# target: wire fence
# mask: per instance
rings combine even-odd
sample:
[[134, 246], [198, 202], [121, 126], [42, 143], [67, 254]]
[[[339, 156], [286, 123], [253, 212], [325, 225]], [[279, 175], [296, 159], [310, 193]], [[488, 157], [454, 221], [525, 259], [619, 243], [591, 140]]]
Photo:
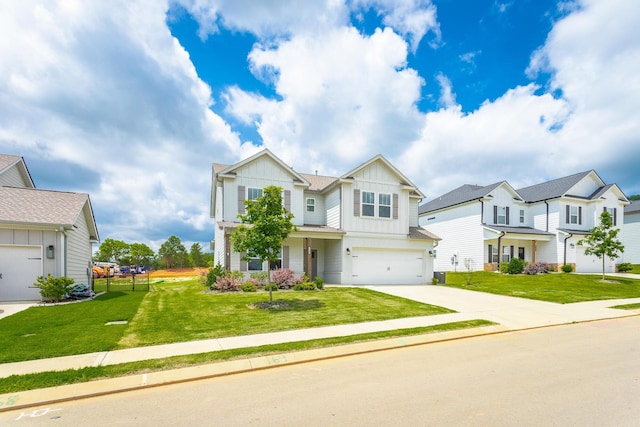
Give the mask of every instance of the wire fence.
[[116, 291], [137, 292], [148, 292], [150, 288], [150, 275], [148, 271], [147, 273], [133, 274], [115, 276], [111, 277], [99, 278], [94, 279], [94, 292], [98, 293], [103, 291], [110, 292]]

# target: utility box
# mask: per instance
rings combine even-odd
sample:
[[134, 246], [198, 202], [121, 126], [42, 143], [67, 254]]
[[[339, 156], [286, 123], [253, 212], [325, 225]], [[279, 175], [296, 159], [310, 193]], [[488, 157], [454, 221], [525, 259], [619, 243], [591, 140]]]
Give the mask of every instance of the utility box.
[[434, 272], [434, 278], [437, 278], [439, 284], [443, 284], [446, 283], [446, 272]]

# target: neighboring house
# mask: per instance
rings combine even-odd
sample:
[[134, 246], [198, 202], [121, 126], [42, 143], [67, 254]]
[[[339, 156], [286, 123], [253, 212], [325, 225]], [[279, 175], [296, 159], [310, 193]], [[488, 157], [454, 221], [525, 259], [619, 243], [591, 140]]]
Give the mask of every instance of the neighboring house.
[[[584, 247], [577, 245], [578, 241], [589, 234], [589, 230], [599, 223], [599, 215], [606, 209], [613, 215], [614, 225], [621, 226], [623, 207], [630, 202], [616, 184], [606, 185], [595, 171], [591, 170], [516, 190], [505, 181], [486, 186], [464, 185], [419, 207], [420, 225], [441, 237], [434, 263], [436, 271], [461, 271], [467, 269], [466, 261], [472, 270], [495, 271], [501, 262], [508, 262], [515, 257], [523, 259], [529, 263], [546, 262], [556, 269], [565, 264], [571, 264], [577, 272], [601, 272], [601, 260], [584, 254]], [[612, 273], [615, 269], [615, 260], [606, 260], [606, 270]]]
[[[380, 154], [340, 177], [332, 177], [298, 173], [266, 149], [233, 165], [214, 164], [211, 199], [211, 214], [216, 220], [214, 247], [215, 260], [229, 270], [239, 270], [247, 273], [282, 267], [310, 277], [321, 276], [327, 283], [344, 284], [417, 284], [430, 283], [433, 276], [431, 252], [438, 238], [418, 225], [418, 204], [425, 197], [418, 188]], [[241, 260], [242, 254], [234, 252], [230, 236], [240, 223], [237, 215], [244, 212], [244, 200], [260, 197], [263, 188], [272, 185], [283, 188], [283, 201], [286, 208], [294, 214], [294, 222], [298, 230], [291, 233], [284, 243], [279, 261], [272, 267], [254, 260], [247, 262]]]
[[78, 283], [89, 283], [91, 277], [92, 243], [98, 242], [98, 232], [88, 194], [42, 190], [36, 189], [22, 157], [0, 154], [0, 301], [41, 300], [39, 289], [33, 286], [38, 276], [50, 274], [55, 277], [66, 276], [72, 278]]
[[635, 264], [640, 264], [640, 200], [632, 201], [632, 202], [624, 208], [624, 221], [622, 234], [625, 250], [622, 258], [624, 262], [629, 262]]

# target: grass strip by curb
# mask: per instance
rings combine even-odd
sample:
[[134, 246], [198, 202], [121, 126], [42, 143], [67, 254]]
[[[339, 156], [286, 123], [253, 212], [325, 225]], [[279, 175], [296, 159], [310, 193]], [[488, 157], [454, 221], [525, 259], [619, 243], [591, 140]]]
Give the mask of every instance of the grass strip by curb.
[[631, 303], [633, 304], [616, 305], [618, 306], [609, 307], [615, 309], [633, 310], [640, 309], [640, 303]]
[[191, 355], [172, 357], [113, 365], [45, 372], [23, 375], [14, 375], [4, 378], [0, 378], [0, 393], [10, 393], [85, 382], [102, 379], [194, 366], [208, 363], [225, 361], [250, 356], [254, 357], [286, 352], [300, 351], [375, 340], [456, 330], [495, 325], [494, 322], [479, 319], [449, 323], [424, 327], [410, 328], [312, 340], [218, 351]]

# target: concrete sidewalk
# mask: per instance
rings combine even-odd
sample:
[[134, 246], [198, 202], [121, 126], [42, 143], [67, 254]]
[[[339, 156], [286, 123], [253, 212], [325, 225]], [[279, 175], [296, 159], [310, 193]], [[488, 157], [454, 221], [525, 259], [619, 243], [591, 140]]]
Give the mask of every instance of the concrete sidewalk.
[[71, 399], [216, 376], [282, 365], [382, 350], [445, 340], [555, 325], [640, 315], [640, 310], [621, 310], [608, 308], [619, 304], [640, 303], [640, 298], [584, 302], [565, 305], [438, 286], [394, 286], [368, 286], [373, 290], [452, 309], [457, 313], [304, 329], [152, 346], [14, 363], [0, 364], [0, 377], [58, 370], [75, 369], [91, 366], [103, 366], [145, 360], [239, 348], [350, 335], [372, 332], [434, 325], [473, 319], [484, 319], [499, 323], [495, 326], [361, 343], [273, 356], [250, 358], [201, 366], [51, 388], [14, 394], [14, 405], [2, 407], [0, 411]]

